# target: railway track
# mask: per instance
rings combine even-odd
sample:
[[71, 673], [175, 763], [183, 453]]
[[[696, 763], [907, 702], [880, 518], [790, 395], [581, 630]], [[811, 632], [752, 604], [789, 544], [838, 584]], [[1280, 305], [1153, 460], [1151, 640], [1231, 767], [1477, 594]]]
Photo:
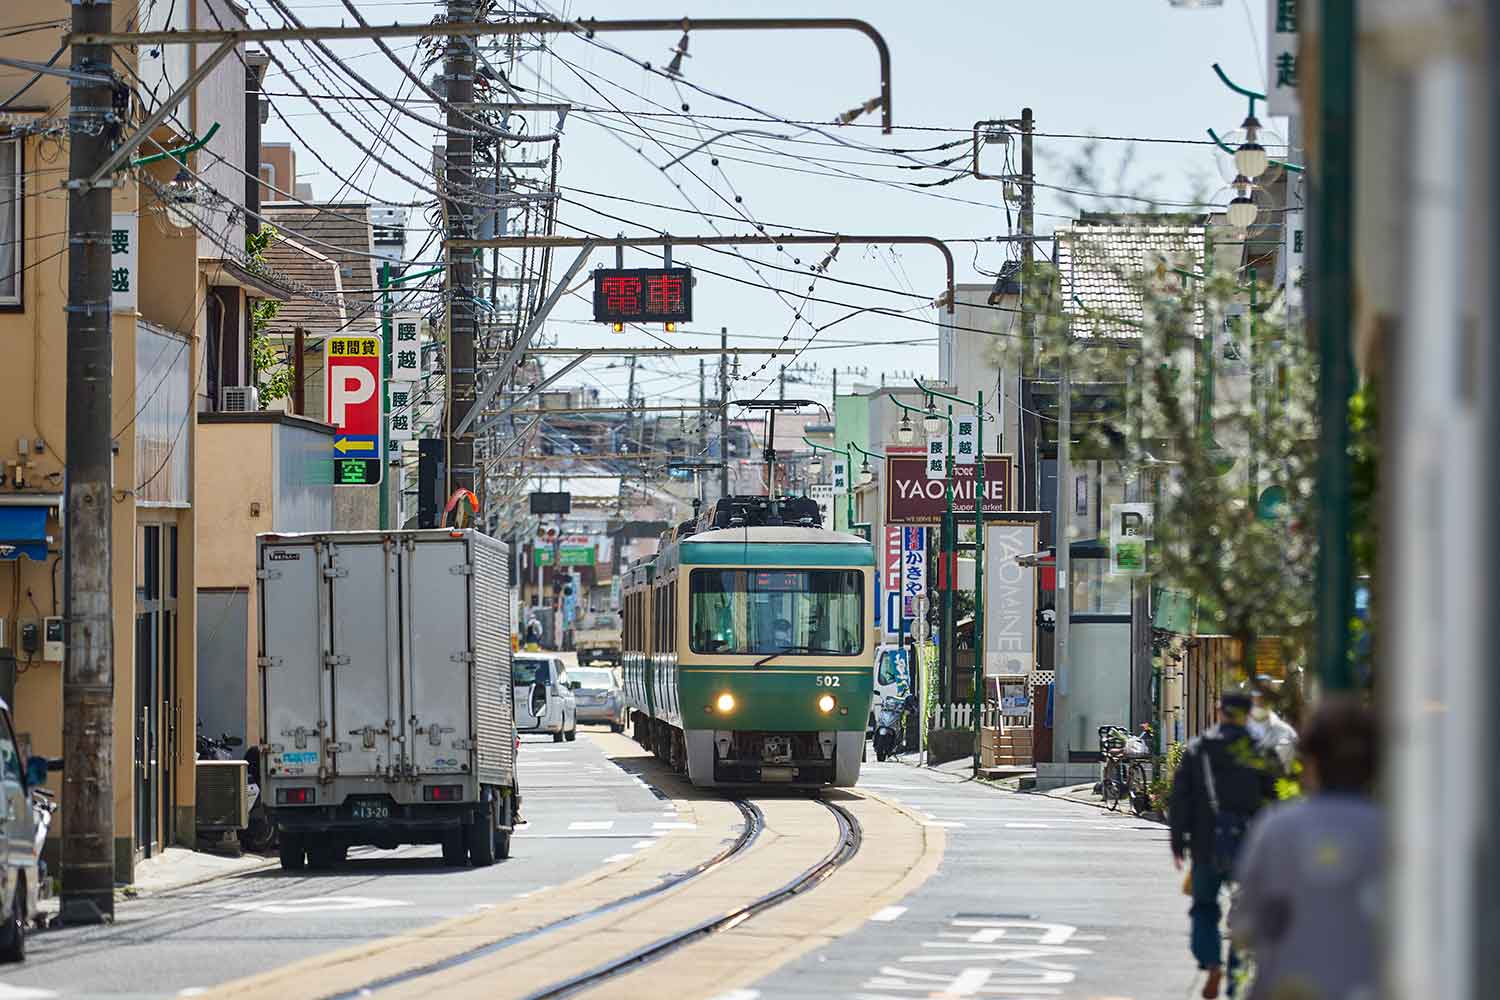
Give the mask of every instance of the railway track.
[[[817, 886], [858, 853], [863, 835], [858, 820], [841, 805], [813, 799], [833, 814], [838, 828], [836, 844], [816, 862], [779, 887], [708, 918], [697, 921], [593, 967], [525, 994], [526, 1000], [551, 1000], [574, 995], [636, 970], [704, 939], [730, 930], [757, 914], [792, 899]], [[733, 800], [744, 818], [744, 825], [733, 843], [711, 858], [650, 887], [572, 915], [497, 940], [432, 963], [326, 995], [325, 1000], [352, 1000], [395, 989], [416, 987], [420, 981], [496, 955], [518, 945], [589, 922], [650, 899], [724, 867], [744, 855], [766, 830], [765, 815], [753, 801]]]
[[631, 971], [704, 938], [733, 928], [761, 911], [785, 902], [818, 885], [857, 853], [861, 844], [861, 831], [858, 821], [843, 807], [818, 799], [820, 803], [833, 813], [839, 825], [839, 842], [826, 856], [786, 884], [743, 905], [690, 927], [667, 935], [649, 944], [578, 975], [527, 995], [524, 1000], [554, 1000], [569, 996]]
[[755, 804], [742, 800], [734, 800], [745, 821], [737, 839], [724, 850], [703, 862], [647, 888], [601, 905], [495, 941], [434, 963], [364, 984], [356, 988], [327, 996], [324, 1000], [353, 1000], [479, 960], [519, 944], [599, 917], [661, 894], [720, 867], [752, 846], [765, 829], [764, 815]]

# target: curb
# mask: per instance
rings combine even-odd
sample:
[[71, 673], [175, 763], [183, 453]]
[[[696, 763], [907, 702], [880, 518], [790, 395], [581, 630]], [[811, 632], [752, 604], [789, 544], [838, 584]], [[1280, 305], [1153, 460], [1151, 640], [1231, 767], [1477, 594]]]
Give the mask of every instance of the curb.
[[268, 858], [257, 864], [231, 870], [205, 875], [151, 888], [141, 888], [134, 884], [115, 887], [116, 894], [128, 898], [138, 898], [163, 894], [197, 886], [225, 878], [259, 872], [277, 867], [280, 863], [278, 858]]

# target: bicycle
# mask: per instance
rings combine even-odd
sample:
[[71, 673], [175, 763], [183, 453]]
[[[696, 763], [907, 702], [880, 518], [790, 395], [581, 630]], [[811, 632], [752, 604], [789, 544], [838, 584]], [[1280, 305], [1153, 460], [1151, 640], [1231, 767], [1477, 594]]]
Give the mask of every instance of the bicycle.
[[1139, 817], [1150, 807], [1149, 789], [1150, 777], [1145, 761], [1151, 759], [1148, 746], [1149, 726], [1143, 724], [1141, 737], [1135, 737], [1124, 727], [1108, 725], [1099, 727], [1099, 743], [1104, 756], [1100, 786], [1100, 794], [1110, 811], [1116, 810], [1121, 799], [1128, 796], [1133, 813]]

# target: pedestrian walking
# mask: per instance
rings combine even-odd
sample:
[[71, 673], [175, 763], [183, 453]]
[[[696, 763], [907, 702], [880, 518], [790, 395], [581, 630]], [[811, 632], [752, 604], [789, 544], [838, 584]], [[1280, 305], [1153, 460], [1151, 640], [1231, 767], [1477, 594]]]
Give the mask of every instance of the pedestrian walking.
[[1378, 735], [1372, 712], [1353, 697], [1324, 698], [1307, 723], [1300, 748], [1306, 797], [1267, 809], [1251, 824], [1236, 872], [1238, 891], [1228, 920], [1233, 941], [1254, 955], [1255, 973], [1249, 1000], [1274, 1000], [1281, 997], [1336, 998], [1378, 995], [1378, 963], [1375, 950], [1384, 827], [1381, 811], [1371, 797], [1377, 767]]
[[1243, 691], [1224, 692], [1220, 700], [1219, 722], [1190, 742], [1175, 773], [1169, 804], [1170, 845], [1179, 871], [1190, 860], [1190, 950], [1207, 977], [1201, 995], [1205, 998], [1217, 998], [1224, 976], [1224, 949], [1221, 928], [1220, 892], [1231, 878], [1244, 834], [1252, 816], [1275, 797], [1275, 781], [1279, 771], [1274, 755], [1266, 754], [1248, 728], [1252, 697]]
[[1289, 774], [1296, 754], [1297, 732], [1272, 706], [1272, 695], [1267, 677], [1253, 689], [1250, 728], [1263, 750], [1274, 753], [1283, 772]]

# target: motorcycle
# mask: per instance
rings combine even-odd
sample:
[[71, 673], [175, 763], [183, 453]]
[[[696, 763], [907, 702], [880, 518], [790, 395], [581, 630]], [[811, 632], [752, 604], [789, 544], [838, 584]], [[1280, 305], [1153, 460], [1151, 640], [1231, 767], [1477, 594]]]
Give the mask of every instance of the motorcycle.
[[906, 706], [904, 699], [888, 695], [882, 699], [877, 717], [873, 738], [873, 744], [877, 761], [885, 761], [896, 747], [903, 722]]
[[260, 793], [261, 778], [260, 771], [260, 747], [252, 746], [246, 753], [249, 800], [249, 824], [240, 834], [241, 843], [246, 850], [263, 854], [274, 853], [278, 847], [277, 829], [263, 798]]

